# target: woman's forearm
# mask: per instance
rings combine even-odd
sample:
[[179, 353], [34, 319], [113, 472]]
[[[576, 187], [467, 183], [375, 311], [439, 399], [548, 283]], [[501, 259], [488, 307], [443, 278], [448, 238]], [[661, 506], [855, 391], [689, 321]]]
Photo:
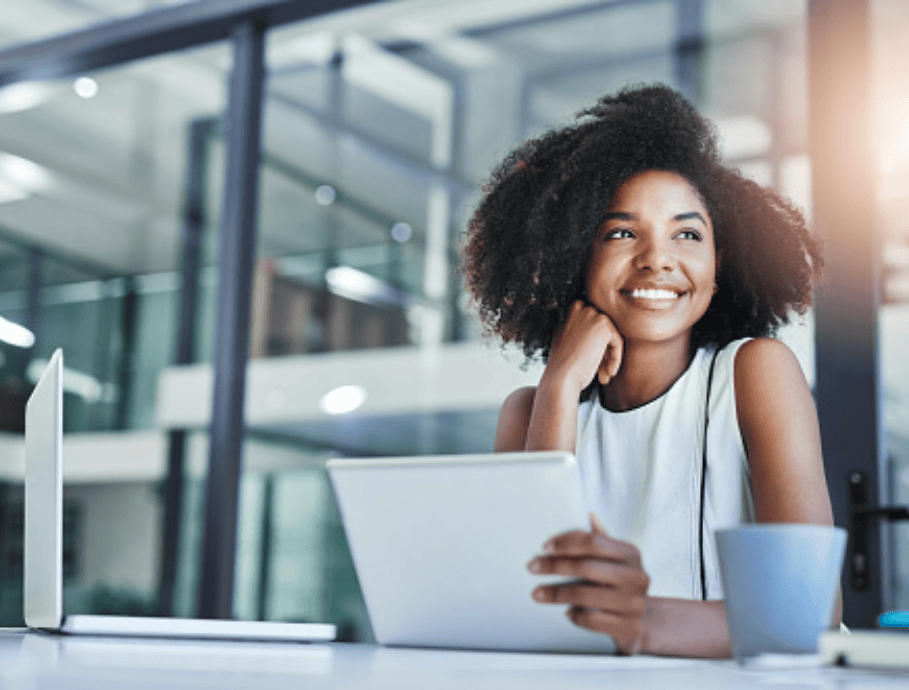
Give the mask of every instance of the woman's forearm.
[[641, 653], [672, 656], [723, 658], [731, 657], [731, 647], [726, 619], [724, 601], [701, 601], [670, 598], [649, 597], [645, 615], [645, 630]]
[[525, 450], [529, 451], [540, 450], [564, 450], [574, 453], [577, 434], [577, 412], [579, 392], [559, 377], [544, 375], [537, 389], [528, 427]]

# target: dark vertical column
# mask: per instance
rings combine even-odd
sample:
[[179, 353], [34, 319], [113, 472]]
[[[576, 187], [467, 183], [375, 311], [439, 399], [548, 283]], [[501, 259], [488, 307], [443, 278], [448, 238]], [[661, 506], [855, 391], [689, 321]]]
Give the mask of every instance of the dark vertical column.
[[[827, 279], [818, 292], [816, 304], [816, 392], [826, 471], [837, 525], [849, 526], [849, 476], [861, 471], [868, 479], [866, 500], [874, 505], [880, 503], [882, 471], [881, 400], [879, 383], [877, 310], [879, 302], [879, 260], [870, 136], [870, 0], [810, 0], [808, 17], [809, 117], [810, 153], [812, 158], [814, 226], [826, 244]], [[844, 619], [848, 626], [871, 627], [882, 608], [882, 544], [879, 525], [873, 521], [864, 589], [855, 589], [851, 570], [858, 564], [846, 562], [843, 581]]]
[[259, 568], [259, 584], [257, 594], [257, 616], [259, 620], [267, 620], [271, 557], [272, 553], [275, 477], [271, 474], [264, 476], [263, 485], [262, 518], [261, 527], [261, 542]]
[[131, 393], [134, 369], [135, 343], [135, 336], [138, 307], [138, 297], [135, 284], [132, 278], [127, 278], [125, 292], [121, 299], [121, 350], [117, 372], [118, 405], [115, 412], [114, 429], [123, 430], [128, 427]]
[[214, 387], [208, 468], [205, 492], [205, 505], [198, 607], [199, 616], [205, 618], [230, 618], [232, 613], [239, 483], [245, 427], [244, 413], [245, 379], [248, 354], [252, 276], [256, 245], [257, 195], [258, 168], [260, 159], [262, 94], [264, 77], [264, 31], [251, 21], [236, 28], [233, 36], [235, 61], [231, 79], [226, 124], [226, 167], [222, 222], [220, 234], [214, 356]]
[[[326, 170], [328, 184], [333, 186], [338, 185], [341, 178], [340, 157], [340, 139], [343, 128], [343, 95], [344, 87], [342, 74], [344, 58], [343, 52], [337, 49], [328, 67], [328, 76], [326, 94], [327, 105], [326, 111], [331, 121], [337, 126], [327, 131]], [[322, 338], [317, 351], [329, 351], [347, 348], [346, 336], [338, 334], [347, 332], [343, 322], [347, 313], [343, 306], [342, 299], [329, 291], [323, 279], [323, 286], [314, 312], [322, 319]], [[325, 215], [326, 239], [326, 251], [324, 259], [324, 275], [332, 268], [339, 265], [338, 249], [340, 233], [338, 211], [334, 208], [329, 208]]]
[[[180, 365], [194, 362], [195, 314], [198, 297], [202, 242], [205, 220], [206, 179], [208, 144], [217, 123], [213, 118], [194, 120], [189, 128], [185, 190], [184, 221], [182, 230], [183, 260], [179, 300], [175, 364]], [[186, 431], [181, 429], [170, 430], [168, 442], [168, 467], [165, 483], [163, 531], [160, 575], [158, 593], [158, 615], [168, 616], [173, 614], [173, 602], [176, 585], [184, 490], [184, 476]]]
[[9, 561], [5, 546], [8, 536], [8, 526], [10, 518], [8, 507], [8, 495], [9, 493], [7, 481], [0, 481], [0, 607], [4, 605], [3, 594], [7, 587], [7, 580], [11, 578], [6, 566]]
[[676, 46], [675, 79], [677, 88], [693, 103], [699, 104], [702, 98], [704, 37], [703, 18], [703, 0], [676, 0]]
[[[448, 284], [448, 308], [450, 316], [450, 341], [455, 342], [463, 341], [466, 337], [465, 315], [460, 306], [460, 299], [462, 294], [460, 273], [458, 269], [458, 243], [460, 233], [453, 228], [455, 218], [460, 218], [463, 201], [462, 193], [451, 190], [448, 195], [450, 200], [448, 218], [447, 261], [449, 265]], [[460, 169], [464, 161], [464, 148], [466, 140], [467, 98], [466, 76], [449, 75], [449, 79], [453, 87], [452, 118], [452, 152], [453, 168]]]

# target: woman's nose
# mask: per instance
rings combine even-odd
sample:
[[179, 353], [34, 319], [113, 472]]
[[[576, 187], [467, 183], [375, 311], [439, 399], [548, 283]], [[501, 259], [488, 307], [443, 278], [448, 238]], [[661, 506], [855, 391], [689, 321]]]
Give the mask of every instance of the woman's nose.
[[635, 266], [640, 270], [662, 271], [671, 270], [675, 264], [675, 258], [670, 248], [665, 243], [658, 240], [651, 240], [641, 244], [639, 252], [635, 258]]

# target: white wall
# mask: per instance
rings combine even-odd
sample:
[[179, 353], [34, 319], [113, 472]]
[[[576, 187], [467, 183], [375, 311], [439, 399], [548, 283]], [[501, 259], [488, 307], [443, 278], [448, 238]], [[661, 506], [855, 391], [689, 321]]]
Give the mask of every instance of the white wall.
[[64, 500], [78, 503], [81, 515], [78, 537], [77, 566], [80, 587], [87, 590], [99, 585], [140, 595], [149, 599], [156, 595], [159, 569], [162, 518], [160, 505], [154, 484], [148, 483], [70, 484], [64, 488]]

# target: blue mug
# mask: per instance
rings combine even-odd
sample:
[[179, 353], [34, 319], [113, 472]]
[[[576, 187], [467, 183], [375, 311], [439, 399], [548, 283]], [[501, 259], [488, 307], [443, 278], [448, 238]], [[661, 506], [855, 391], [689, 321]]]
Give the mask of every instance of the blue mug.
[[734, 657], [739, 660], [762, 653], [817, 653], [819, 634], [830, 626], [838, 590], [846, 542], [846, 531], [842, 528], [805, 524], [756, 524], [715, 531], [725, 597], [726, 615]]

